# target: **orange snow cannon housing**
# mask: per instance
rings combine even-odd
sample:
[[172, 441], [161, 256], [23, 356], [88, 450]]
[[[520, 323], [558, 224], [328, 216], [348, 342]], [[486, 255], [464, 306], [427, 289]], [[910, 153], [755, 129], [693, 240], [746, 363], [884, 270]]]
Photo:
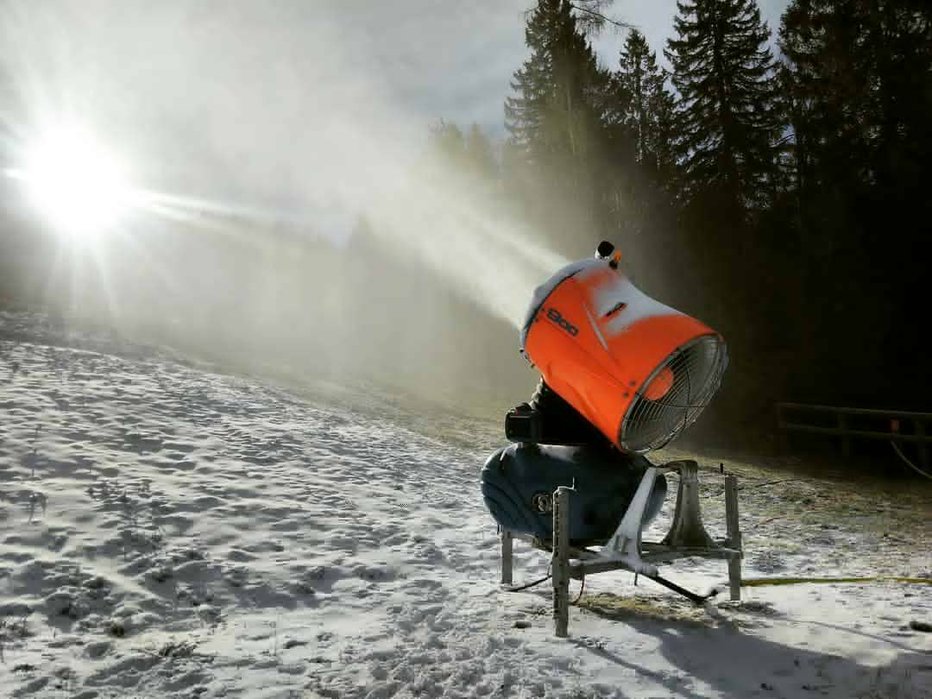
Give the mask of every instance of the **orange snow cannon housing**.
[[624, 452], [643, 452], [663, 446], [697, 418], [717, 390], [727, 363], [727, 352], [723, 337], [701, 322], [655, 300], [640, 291], [617, 269], [619, 257], [610, 243], [602, 243], [595, 259], [583, 260], [564, 267], [536, 290], [521, 334], [521, 350], [540, 372], [545, 382]]

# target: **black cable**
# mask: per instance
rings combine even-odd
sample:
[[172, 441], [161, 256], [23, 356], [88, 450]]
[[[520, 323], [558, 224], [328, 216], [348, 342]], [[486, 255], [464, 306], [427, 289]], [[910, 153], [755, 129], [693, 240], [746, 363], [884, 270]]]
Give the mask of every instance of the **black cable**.
[[909, 467], [922, 476], [931, 480], [932, 480], [932, 476], [931, 476], [911, 462], [902, 451], [897, 443], [891, 439], [890, 443], [896, 453]]
[[524, 590], [533, 587], [549, 580], [553, 576], [549, 573], [544, 577], [539, 579], [525, 584], [524, 585], [506, 588], [506, 591], [511, 592], [515, 592]]
[[578, 594], [575, 599], [570, 603], [574, 605], [577, 604], [580, 600], [582, 596], [585, 589], [585, 578], [584, 574], [581, 578], [581, 586]]
[[708, 599], [717, 595], [719, 591], [714, 587], [708, 594], [702, 595], [692, 592], [659, 575], [646, 575], [644, 576], [685, 597], [697, 605], [702, 605]]
[[549, 580], [552, 576], [552, 565], [549, 566], [547, 575], [537, 580], [519, 586], [504, 588], [509, 592], [515, 592], [524, 590], [533, 587]]

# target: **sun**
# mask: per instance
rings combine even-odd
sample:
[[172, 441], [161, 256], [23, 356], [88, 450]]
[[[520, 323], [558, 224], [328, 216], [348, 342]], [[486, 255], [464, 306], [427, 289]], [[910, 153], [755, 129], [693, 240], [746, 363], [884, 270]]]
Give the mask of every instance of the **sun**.
[[76, 238], [94, 238], [111, 230], [131, 206], [132, 192], [121, 165], [115, 156], [88, 134], [76, 128], [62, 127], [45, 133], [26, 148], [22, 166], [12, 173], [25, 184], [31, 204], [58, 230]]

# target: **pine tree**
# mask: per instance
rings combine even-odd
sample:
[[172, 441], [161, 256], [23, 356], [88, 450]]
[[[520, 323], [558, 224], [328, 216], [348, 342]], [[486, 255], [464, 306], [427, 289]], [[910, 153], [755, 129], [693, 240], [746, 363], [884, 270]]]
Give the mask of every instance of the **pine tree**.
[[608, 216], [606, 182], [600, 171], [605, 142], [604, 116], [608, 94], [608, 74], [600, 68], [584, 31], [579, 25], [573, 4], [567, 0], [540, 0], [529, 15], [525, 40], [532, 53], [510, 83], [515, 94], [505, 102], [506, 128], [509, 135], [505, 160], [512, 190], [518, 192], [537, 226], [546, 230], [555, 243], [574, 231], [585, 231], [587, 237], [597, 237], [604, 230]]
[[493, 145], [489, 138], [475, 122], [469, 130], [465, 138], [465, 144], [468, 161], [474, 173], [478, 178], [487, 182], [493, 182], [499, 178], [499, 169]]
[[431, 126], [429, 146], [432, 154], [444, 161], [447, 166], [452, 166], [458, 169], [464, 169], [467, 159], [466, 150], [467, 152], [466, 138], [460, 128], [454, 123], [442, 119]]
[[672, 80], [679, 94], [677, 108], [678, 128], [681, 138], [678, 148], [683, 172], [683, 192], [688, 202], [709, 195], [728, 210], [744, 211], [765, 205], [777, 186], [778, 171], [776, 165], [782, 128], [775, 104], [774, 62], [767, 44], [770, 35], [754, 0], [678, 0], [674, 25], [678, 38], [669, 40], [666, 55], [673, 67]]
[[868, 179], [866, 134], [862, 128], [869, 104], [867, 97], [869, 75], [863, 61], [854, 51], [854, 44], [864, 39], [853, 3], [841, 4], [817, 0], [812, 3], [792, 3], [783, 16], [780, 33], [780, 46], [786, 60], [780, 75], [790, 108], [794, 139], [796, 188], [804, 198], [808, 192], [820, 190], [821, 210], [831, 218], [839, 216], [847, 207], [844, 192], [851, 192]]
[[673, 142], [673, 97], [666, 88], [666, 74], [658, 67], [655, 53], [649, 49], [643, 34], [636, 30], [630, 30], [620, 54], [619, 69], [616, 75], [616, 87], [619, 97], [618, 103], [621, 107], [620, 122], [629, 130], [632, 137], [635, 161], [643, 166], [659, 181], [665, 181], [670, 175], [675, 157]]
[[524, 151], [529, 160], [545, 160], [549, 158], [567, 156], [583, 159], [591, 149], [592, 132], [599, 124], [598, 104], [607, 76], [598, 68], [595, 55], [582, 31], [578, 28], [572, 4], [566, 0], [539, 0], [529, 19], [526, 30], [526, 42], [532, 54], [516, 73], [511, 85], [515, 95], [506, 99], [506, 128], [513, 143]]
[[[792, 117], [796, 198], [801, 228], [800, 246], [804, 263], [798, 271], [812, 304], [810, 323], [822, 336], [815, 361], [836, 369], [836, 375], [824, 377], [837, 390], [847, 390], [851, 367], [862, 368], [858, 389], [904, 404], [922, 405], [927, 398], [920, 387], [930, 385], [930, 366], [914, 350], [924, 344], [924, 329], [915, 320], [926, 313], [928, 262], [915, 251], [926, 240], [932, 205], [928, 194], [932, 173], [932, 8], [925, 0], [793, 0], [782, 18], [779, 43], [785, 58], [782, 81]], [[851, 394], [849, 400], [868, 400]], [[835, 361], [843, 353], [845, 363]]]
[[932, 140], [932, 8], [918, 0], [850, 0], [840, 3], [827, 0], [793, 1], [784, 15], [780, 32], [780, 46], [786, 58], [782, 81], [792, 107], [797, 163], [797, 183], [800, 190], [830, 189], [843, 197], [842, 189], [859, 200], [865, 188], [881, 185], [892, 195], [929, 174]]

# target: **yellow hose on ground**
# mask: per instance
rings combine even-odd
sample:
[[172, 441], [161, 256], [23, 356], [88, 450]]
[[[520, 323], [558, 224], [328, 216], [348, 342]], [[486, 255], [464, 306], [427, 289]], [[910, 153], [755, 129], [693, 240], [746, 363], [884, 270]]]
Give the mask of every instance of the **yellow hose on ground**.
[[741, 581], [742, 587], [753, 587], [787, 585], [811, 583], [821, 584], [836, 583], [858, 583], [891, 582], [910, 584], [919, 584], [932, 585], [932, 578], [919, 578], [899, 576], [874, 576], [870, 577], [770, 577], [748, 578]]

